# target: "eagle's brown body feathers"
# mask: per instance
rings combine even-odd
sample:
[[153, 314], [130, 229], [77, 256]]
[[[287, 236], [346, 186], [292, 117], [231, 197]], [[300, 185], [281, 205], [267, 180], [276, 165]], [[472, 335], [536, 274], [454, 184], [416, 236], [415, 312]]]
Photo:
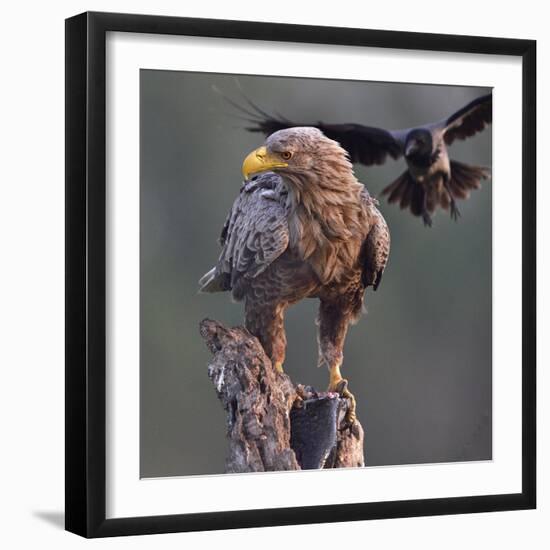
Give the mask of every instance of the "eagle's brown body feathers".
[[245, 301], [245, 323], [248, 330], [259, 338], [266, 352], [275, 364], [283, 364], [285, 353], [284, 313], [289, 306], [307, 297], [315, 297], [320, 300], [319, 323], [320, 360], [330, 367], [341, 364], [344, 340], [349, 323], [357, 319], [362, 309], [363, 296], [367, 286], [377, 287], [388, 258], [390, 241], [388, 228], [373, 199], [355, 177], [346, 154], [337, 144], [312, 128], [295, 128], [275, 133], [267, 142], [270, 154], [277, 155], [281, 150], [292, 149], [294, 162], [277, 173], [266, 172], [244, 183], [228, 217], [221, 236], [222, 251], [217, 264], [200, 282], [203, 291], [231, 290], [234, 299]]

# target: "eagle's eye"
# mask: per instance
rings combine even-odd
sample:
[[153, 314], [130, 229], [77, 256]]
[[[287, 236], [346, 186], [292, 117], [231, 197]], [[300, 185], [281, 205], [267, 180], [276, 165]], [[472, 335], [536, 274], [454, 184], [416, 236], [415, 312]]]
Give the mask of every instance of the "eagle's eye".
[[286, 151], [281, 153], [281, 157], [285, 160], [289, 160], [292, 156], [292, 152], [288, 151]]

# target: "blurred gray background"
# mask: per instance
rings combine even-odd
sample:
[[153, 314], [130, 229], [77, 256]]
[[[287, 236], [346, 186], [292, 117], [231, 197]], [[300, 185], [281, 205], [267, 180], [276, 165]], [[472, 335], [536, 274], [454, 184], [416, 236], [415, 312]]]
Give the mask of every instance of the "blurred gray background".
[[[214, 265], [219, 253], [217, 238], [242, 181], [240, 169], [244, 156], [263, 142], [263, 136], [244, 131], [246, 123], [232, 116], [238, 112], [212, 90], [213, 85], [242, 103], [236, 77], [247, 95], [268, 111], [277, 111], [298, 122], [356, 122], [388, 128], [410, 127], [445, 117], [488, 89], [478, 88], [214, 74], [141, 70], [141, 174], [141, 255], [140, 474], [144, 477], [223, 473], [225, 453], [225, 416], [206, 373], [210, 355], [198, 334], [198, 323], [206, 316], [231, 325], [242, 324], [242, 304], [232, 304], [227, 294], [198, 295], [197, 280]], [[492, 251], [491, 180], [467, 200], [458, 202], [463, 217], [455, 224], [443, 210], [436, 214], [433, 228], [424, 228], [421, 220], [382, 200], [380, 207], [391, 229], [392, 241], [390, 260], [379, 291], [366, 293], [367, 314], [350, 331], [346, 343], [343, 371], [357, 400], [358, 416], [366, 431], [366, 457], [368, 466], [492, 459], [491, 290]], [[328, 382], [327, 370], [318, 369], [315, 324], [317, 301], [307, 300], [290, 309], [286, 320], [288, 347], [285, 369], [295, 383], [310, 384], [324, 390]], [[450, 151], [453, 159], [491, 167], [491, 128], [465, 142], [455, 142]], [[403, 159], [373, 169], [356, 165], [356, 175], [375, 196], [405, 169]]]

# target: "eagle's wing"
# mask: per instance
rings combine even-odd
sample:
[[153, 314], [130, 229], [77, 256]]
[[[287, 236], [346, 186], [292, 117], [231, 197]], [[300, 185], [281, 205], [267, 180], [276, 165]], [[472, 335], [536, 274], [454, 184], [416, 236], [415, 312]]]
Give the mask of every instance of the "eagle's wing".
[[376, 291], [380, 283], [389, 256], [390, 248], [390, 235], [388, 226], [384, 218], [376, 206], [377, 202], [369, 196], [365, 196], [371, 219], [371, 228], [364, 242], [364, 258], [363, 273], [362, 277], [365, 287], [370, 286]]
[[475, 99], [450, 116], [445, 120], [440, 122], [439, 126], [443, 128], [445, 144], [451, 145], [455, 139], [466, 139], [485, 129], [492, 121], [492, 93]]
[[236, 300], [242, 298], [242, 287], [246, 281], [259, 275], [277, 258], [286, 250], [289, 240], [288, 222], [284, 204], [284, 192], [280, 182], [280, 177], [272, 173], [267, 173], [243, 185], [240, 193], [234, 203], [223, 228], [221, 238], [222, 250], [217, 265], [202, 277], [199, 283], [201, 292], [211, 292], [231, 290]]

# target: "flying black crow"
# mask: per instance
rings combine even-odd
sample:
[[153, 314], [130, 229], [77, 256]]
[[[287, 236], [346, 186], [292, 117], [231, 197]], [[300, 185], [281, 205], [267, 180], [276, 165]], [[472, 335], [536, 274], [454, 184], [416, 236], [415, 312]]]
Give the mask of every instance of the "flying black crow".
[[[481, 132], [492, 120], [492, 95], [488, 94], [475, 99], [445, 119], [418, 127], [401, 130], [387, 130], [355, 123], [341, 124], [328, 124], [321, 122], [307, 125], [317, 127], [328, 137], [340, 143], [347, 151], [351, 160], [368, 166], [382, 164], [390, 157], [397, 160], [403, 154], [407, 164], [407, 170], [382, 191], [382, 195], [388, 195], [388, 203], [399, 203], [402, 209], [409, 208], [413, 215], [422, 217], [425, 225], [432, 226], [431, 215], [438, 206], [450, 211], [451, 216], [455, 221], [460, 215], [455, 200], [468, 198], [471, 190], [480, 188], [482, 179], [490, 177], [490, 170], [484, 167], [468, 165], [449, 158], [447, 147], [458, 139], [462, 140]], [[245, 96], [248, 106], [240, 105], [227, 98], [229, 102], [246, 114], [254, 124], [246, 129], [253, 132], [259, 132], [269, 135], [278, 130], [302, 125], [279, 115], [273, 116], [263, 110]]]

